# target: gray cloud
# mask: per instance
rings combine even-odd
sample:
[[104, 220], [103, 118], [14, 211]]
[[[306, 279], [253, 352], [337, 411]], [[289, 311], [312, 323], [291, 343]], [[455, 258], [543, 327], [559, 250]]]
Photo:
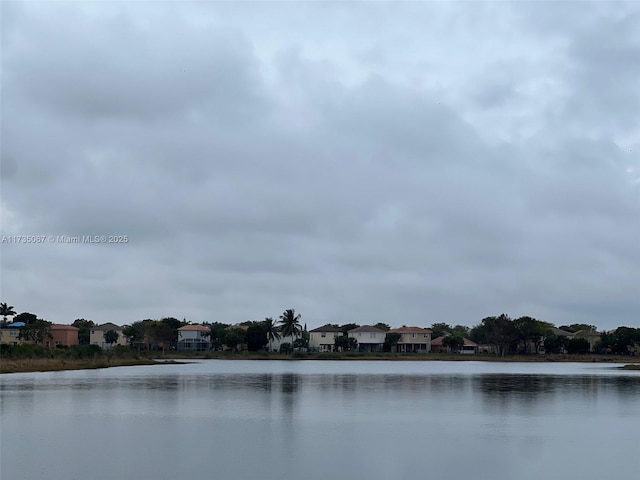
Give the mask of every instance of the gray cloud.
[[587, 322], [606, 328], [636, 323], [640, 228], [640, 198], [631, 167], [637, 166], [637, 64], [638, 42], [632, 26], [639, 9], [628, 3], [614, 16], [596, 4], [562, 5], [559, 18], [551, 4], [481, 4], [465, 7], [440, 4], [257, 4], [138, 4], [2, 4], [2, 234], [83, 235], [128, 235], [124, 245], [2, 245], [3, 301], [61, 323], [80, 317], [123, 323], [169, 315], [196, 321], [234, 322], [277, 315], [285, 308], [296, 307], [311, 328], [328, 321], [427, 325], [439, 321], [472, 325], [491, 314], [532, 315], [557, 323]]

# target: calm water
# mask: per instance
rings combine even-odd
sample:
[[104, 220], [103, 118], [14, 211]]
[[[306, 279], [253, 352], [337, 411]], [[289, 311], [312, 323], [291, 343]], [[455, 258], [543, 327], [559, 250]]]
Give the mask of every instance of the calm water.
[[600, 364], [549, 364], [458, 362], [208, 361], [195, 364], [113, 368], [104, 370], [2, 375], [1, 382], [0, 478], [4, 480], [69, 479], [189, 479], [193, 478], [250, 479], [376, 479], [425, 478], [513, 480], [550, 478], [583, 479], [640, 478], [640, 372], [622, 371]]

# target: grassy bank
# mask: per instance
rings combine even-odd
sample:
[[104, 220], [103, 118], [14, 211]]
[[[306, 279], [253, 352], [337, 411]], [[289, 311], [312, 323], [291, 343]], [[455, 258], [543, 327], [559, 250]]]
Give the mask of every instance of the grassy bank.
[[640, 364], [640, 358], [626, 356], [608, 355], [572, 355], [560, 354], [538, 355], [517, 355], [499, 356], [487, 354], [465, 355], [445, 353], [435, 353], [417, 354], [344, 352], [338, 353], [312, 353], [298, 352], [291, 354], [287, 354], [260, 352], [212, 352], [168, 352], [157, 356], [157, 358], [174, 359], [216, 359], [239, 360], [370, 360], [387, 361], [391, 360], [410, 361], [477, 361], [500, 362], [554, 362], [623, 363]]
[[476, 361], [499, 362], [575, 362], [598, 363], [624, 363], [625, 369], [640, 370], [640, 358], [624, 356], [604, 355], [522, 355], [500, 356], [483, 354], [473, 355], [463, 355], [443, 353], [414, 354], [345, 352], [339, 353], [313, 353], [297, 352], [290, 354], [259, 352], [143, 352], [142, 356], [135, 352], [122, 350], [117, 354], [108, 354], [96, 355], [92, 358], [64, 358], [60, 356], [21, 358], [10, 358], [4, 357], [0, 359], [0, 373], [37, 372], [104, 368], [122, 366], [171, 364], [210, 359], [229, 360], [285, 360], [290, 361], [311, 360], [344, 361], [354, 360], [379, 361]]
[[34, 358], [30, 359], [2, 359], [0, 362], [0, 373], [39, 372], [69, 370], [92, 369], [104, 368], [120, 366], [143, 365], [152, 365], [158, 363], [153, 360], [147, 359], [115, 358], [109, 359], [105, 358], [91, 359], [71, 359], [49, 358]]

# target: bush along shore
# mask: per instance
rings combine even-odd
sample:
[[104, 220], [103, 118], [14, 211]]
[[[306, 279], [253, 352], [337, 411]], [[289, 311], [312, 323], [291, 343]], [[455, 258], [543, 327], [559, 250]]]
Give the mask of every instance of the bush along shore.
[[85, 345], [49, 350], [38, 345], [24, 344], [16, 346], [2, 345], [0, 352], [0, 373], [32, 372], [104, 368], [122, 366], [145, 365], [165, 365], [212, 359], [225, 360], [282, 360], [371, 361], [487, 361], [510, 362], [574, 362], [621, 363], [626, 364], [623, 368], [631, 370], [640, 370], [640, 358], [614, 355], [577, 355], [559, 354], [539, 355], [535, 354], [499, 356], [490, 354], [466, 354], [444, 353], [406, 354], [384, 352], [372, 353], [348, 352], [327, 353], [298, 351], [291, 354], [243, 351], [239, 352], [225, 351], [185, 352], [138, 351], [129, 347], [117, 346], [106, 351], [95, 345]]
[[109, 350], [104, 350], [96, 345], [81, 345], [64, 348], [46, 349], [39, 345], [31, 344], [24, 344], [16, 346], [0, 345], [0, 373], [10, 373], [88, 369], [104, 368], [119, 366], [146, 365], [173, 363], [180, 363], [173, 361], [155, 361], [152, 352], [138, 352], [127, 347], [115, 347]]

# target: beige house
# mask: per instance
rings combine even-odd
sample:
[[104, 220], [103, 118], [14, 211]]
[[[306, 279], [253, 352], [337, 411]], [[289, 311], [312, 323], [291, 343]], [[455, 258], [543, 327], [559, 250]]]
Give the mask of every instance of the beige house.
[[10, 324], [0, 329], [0, 344], [18, 345], [24, 343], [22, 339], [19, 338], [20, 331], [20, 327]]
[[99, 345], [102, 349], [110, 348], [109, 344], [105, 342], [104, 334], [108, 331], [113, 330], [118, 333], [118, 337], [117, 342], [114, 343], [113, 346], [121, 345], [126, 346], [128, 345], [128, 338], [124, 336], [122, 327], [109, 322], [104, 324], [92, 327], [90, 331], [90, 344], [95, 345]]
[[426, 353], [431, 351], [431, 337], [432, 333], [431, 329], [412, 326], [408, 327], [402, 327], [389, 330], [389, 333], [399, 333], [401, 336], [395, 348], [395, 351], [401, 353]]
[[328, 324], [309, 331], [309, 347], [312, 351], [327, 352], [331, 352], [335, 351], [335, 338], [343, 335], [341, 328], [335, 325]]

